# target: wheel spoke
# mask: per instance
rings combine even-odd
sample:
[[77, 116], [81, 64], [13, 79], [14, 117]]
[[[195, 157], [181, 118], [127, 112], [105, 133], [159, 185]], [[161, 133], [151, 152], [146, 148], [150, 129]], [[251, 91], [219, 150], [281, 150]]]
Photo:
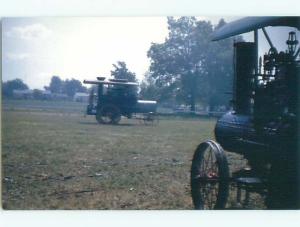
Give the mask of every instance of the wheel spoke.
[[203, 155], [203, 160], [202, 164], [203, 164], [202, 172], [201, 177], [202, 175], [202, 185], [203, 202], [207, 205], [209, 209], [212, 209], [214, 204], [216, 201], [216, 191], [215, 185], [217, 184], [216, 182], [206, 181], [209, 179], [216, 178], [216, 173], [215, 169], [217, 168], [215, 165], [213, 151], [211, 147], [209, 147]]
[[201, 167], [200, 176], [203, 177], [204, 177], [205, 169], [205, 165], [206, 163], [204, 157], [201, 162]]
[[207, 171], [207, 169], [209, 165], [208, 158], [209, 160], [209, 150], [207, 153], [207, 149], [205, 152], [204, 150], [203, 159], [204, 163], [205, 163], [203, 171], [205, 174]]
[[[221, 177], [230, 177], [229, 176], [227, 161], [223, 150], [221, 150], [216, 146], [212, 146], [211, 142], [199, 146], [198, 150], [199, 154], [193, 162], [196, 168], [192, 169], [192, 189], [193, 201], [196, 202], [197, 207], [203, 209], [212, 209], [216, 208], [220, 209], [225, 206], [228, 190], [227, 184], [219, 181]], [[221, 171], [225, 170], [225, 172], [221, 172], [221, 176], [220, 177], [220, 162], [227, 167]], [[221, 161], [218, 157], [223, 156]], [[215, 149], [219, 149], [217, 152]], [[225, 163], [222, 162], [225, 160]]]
[[211, 157], [211, 149], [209, 146], [209, 150], [205, 153], [207, 153], [206, 164], [205, 172], [206, 171], [207, 172], [209, 167], [209, 163], [210, 165], [209, 161]]

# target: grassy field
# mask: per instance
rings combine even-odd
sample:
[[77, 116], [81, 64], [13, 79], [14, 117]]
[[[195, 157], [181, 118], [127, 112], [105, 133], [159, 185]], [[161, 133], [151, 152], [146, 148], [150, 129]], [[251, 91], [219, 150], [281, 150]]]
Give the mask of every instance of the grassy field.
[[[3, 102], [2, 111], [2, 204], [4, 209], [192, 209], [189, 180], [191, 161], [194, 151], [198, 144], [207, 139], [213, 139], [213, 130], [216, 119], [184, 119], [180, 118], [162, 119], [157, 126], [146, 126], [141, 124], [136, 120], [122, 119], [121, 124], [115, 126], [97, 124], [93, 116], [83, 117], [84, 104], [62, 103], [19, 101], [10, 102]], [[236, 169], [246, 162], [240, 156], [229, 153], [230, 169]], [[260, 200], [255, 197], [251, 203], [252, 208], [264, 208]], [[235, 207], [233, 199], [229, 201], [229, 206]]]

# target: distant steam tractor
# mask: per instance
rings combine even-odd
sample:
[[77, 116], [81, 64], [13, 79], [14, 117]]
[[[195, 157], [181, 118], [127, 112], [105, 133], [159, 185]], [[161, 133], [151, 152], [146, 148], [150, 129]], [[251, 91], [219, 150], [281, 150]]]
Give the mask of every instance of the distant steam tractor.
[[88, 84], [97, 85], [91, 90], [89, 98], [89, 103], [87, 107], [87, 115], [95, 115], [98, 122], [104, 124], [118, 124], [120, 121], [122, 116], [129, 118], [132, 118], [133, 116], [146, 124], [153, 124], [158, 122], [158, 118], [156, 113], [157, 105], [157, 101], [147, 100], [138, 100], [137, 90], [138, 84], [133, 82], [128, 82], [127, 80], [119, 79], [112, 79], [106, 80], [105, 77], [97, 77], [97, 80], [89, 81], [91, 80], [84, 80], [84, 84]]
[[[296, 35], [300, 28], [300, 17], [248, 17], [225, 25], [215, 32], [212, 40], [220, 40], [232, 36], [248, 32], [254, 31], [254, 42], [239, 42], [234, 44], [234, 52], [235, 56], [234, 65], [235, 70], [233, 88], [233, 110], [227, 113], [219, 119], [215, 127], [215, 137], [217, 142], [209, 140], [200, 144], [194, 154], [191, 170], [191, 191], [194, 205], [196, 209], [222, 209], [229, 208], [226, 204], [228, 196], [236, 196], [236, 201], [246, 207], [249, 202], [251, 192], [259, 193], [266, 199], [265, 203], [268, 209], [300, 209], [300, 189], [299, 118], [299, 91], [300, 63], [299, 56], [300, 50]], [[286, 51], [278, 51], [273, 44], [265, 28], [269, 26], [284, 26], [286, 30]], [[241, 154], [248, 160], [248, 166], [230, 174], [226, 154], [223, 149]], [[261, 29], [270, 47], [269, 51], [262, 58], [258, 58], [258, 29]], [[231, 193], [234, 188], [237, 193]]]

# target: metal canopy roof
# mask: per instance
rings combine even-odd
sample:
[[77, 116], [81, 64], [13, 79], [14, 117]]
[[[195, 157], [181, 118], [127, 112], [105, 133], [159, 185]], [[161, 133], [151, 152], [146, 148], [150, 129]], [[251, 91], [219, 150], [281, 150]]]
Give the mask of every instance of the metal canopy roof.
[[294, 27], [300, 30], [300, 17], [247, 17], [229, 23], [225, 25], [213, 33], [212, 40], [215, 41], [227, 38], [233, 36], [248, 32], [265, 27], [270, 26], [285, 26]]

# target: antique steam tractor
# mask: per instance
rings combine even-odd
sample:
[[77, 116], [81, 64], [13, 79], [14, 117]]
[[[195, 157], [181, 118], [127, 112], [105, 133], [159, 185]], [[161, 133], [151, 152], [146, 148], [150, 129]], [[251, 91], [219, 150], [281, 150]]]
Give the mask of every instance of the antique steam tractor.
[[158, 118], [156, 113], [157, 105], [157, 101], [147, 100], [138, 100], [138, 95], [137, 90], [138, 84], [134, 82], [128, 82], [127, 80], [119, 79], [112, 79], [106, 80], [105, 77], [97, 77], [97, 80], [89, 81], [91, 80], [84, 80], [84, 84], [89, 84], [96, 85], [91, 89], [89, 99], [89, 103], [86, 110], [87, 115], [95, 115], [98, 123], [107, 124], [119, 124], [122, 115], [128, 118], [136, 117], [141, 121], [146, 124], [153, 124], [158, 122]]
[[[215, 127], [215, 137], [217, 142], [209, 140], [200, 144], [194, 154], [191, 170], [191, 190], [193, 202], [196, 209], [222, 209], [231, 208], [227, 203], [227, 198], [233, 194], [242, 205], [249, 202], [250, 193], [255, 192], [263, 196], [267, 209], [300, 209], [299, 172], [299, 146], [298, 142], [299, 136], [299, 71], [300, 67], [299, 54], [300, 50], [296, 36], [300, 28], [300, 17], [248, 17], [226, 24], [213, 34], [213, 42], [222, 39], [248, 32], [253, 31], [254, 35], [254, 42], [234, 42], [234, 60], [233, 109], [219, 119]], [[266, 29], [269, 26], [285, 26], [286, 51], [278, 51], [274, 45]], [[248, 163], [246, 167], [230, 173], [227, 158], [223, 148], [227, 151], [243, 155]], [[269, 51], [262, 57], [258, 58], [258, 32], [260, 28], [270, 47]]]

